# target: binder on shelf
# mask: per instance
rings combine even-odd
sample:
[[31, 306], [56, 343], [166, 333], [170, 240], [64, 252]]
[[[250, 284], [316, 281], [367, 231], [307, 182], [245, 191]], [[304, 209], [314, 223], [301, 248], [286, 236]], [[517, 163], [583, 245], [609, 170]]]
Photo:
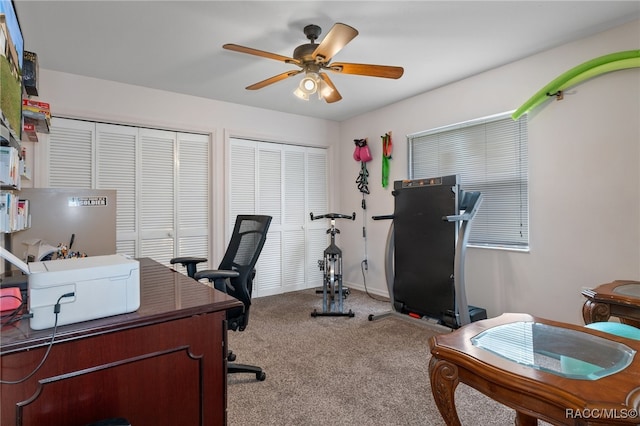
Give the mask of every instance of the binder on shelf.
[[16, 194], [6, 191], [8, 192], [0, 192], [0, 232], [5, 233], [9, 233], [19, 231], [30, 227], [30, 205], [28, 200], [20, 200]]
[[20, 189], [20, 159], [18, 151], [16, 148], [9, 146], [0, 146], [0, 185], [16, 189]]

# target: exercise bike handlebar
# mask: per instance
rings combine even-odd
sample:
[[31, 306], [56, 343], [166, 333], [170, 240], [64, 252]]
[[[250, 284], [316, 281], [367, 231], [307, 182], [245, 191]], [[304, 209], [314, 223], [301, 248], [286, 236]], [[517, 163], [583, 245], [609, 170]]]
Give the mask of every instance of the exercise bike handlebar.
[[355, 220], [356, 216], [355, 212], [352, 213], [352, 215], [347, 215], [335, 213], [329, 213], [321, 215], [317, 215], [315, 216], [311, 211], [310, 213], [310, 217], [311, 221], [324, 218], [335, 219], [346, 219]]

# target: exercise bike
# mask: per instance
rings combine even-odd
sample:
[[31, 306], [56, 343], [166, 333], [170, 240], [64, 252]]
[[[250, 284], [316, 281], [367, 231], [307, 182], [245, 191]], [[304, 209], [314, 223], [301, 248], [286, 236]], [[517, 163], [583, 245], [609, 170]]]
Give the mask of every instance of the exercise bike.
[[324, 251], [324, 259], [318, 261], [319, 269], [324, 272], [323, 286], [322, 290], [323, 298], [323, 309], [321, 313], [314, 310], [311, 314], [312, 317], [321, 316], [343, 316], [354, 317], [355, 314], [350, 310], [347, 312], [343, 312], [343, 299], [347, 297], [350, 290], [343, 287], [342, 278], [342, 251], [335, 243], [335, 236], [341, 232], [335, 226], [335, 219], [346, 219], [355, 220], [355, 212], [351, 215], [347, 215], [331, 213], [315, 216], [310, 212], [311, 221], [326, 218], [330, 219], [330, 228], [325, 232], [331, 236], [331, 240], [329, 245]]

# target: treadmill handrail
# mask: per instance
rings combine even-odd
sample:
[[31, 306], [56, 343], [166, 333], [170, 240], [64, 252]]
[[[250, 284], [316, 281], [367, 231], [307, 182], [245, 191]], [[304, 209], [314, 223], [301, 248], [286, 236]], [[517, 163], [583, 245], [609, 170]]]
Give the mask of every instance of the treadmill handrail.
[[372, 216], [372, 219], [375, 220], [383, 220], [394, 219], [394, 215], [392, 214], [388, 215], [384, 215]]
[[480, 205], [482, 200], [482, 196], [480, 192], [476, 191], [472, 191], [468, 192], [460, 190], [460, 195], [460, 203], [459, 201], [460, 210], [464, 210], [464, 213], [460, 215], [451, 215], [443, 217], [443, 220], [450, 222], [468, 221], [472, 220], [476, 213]]

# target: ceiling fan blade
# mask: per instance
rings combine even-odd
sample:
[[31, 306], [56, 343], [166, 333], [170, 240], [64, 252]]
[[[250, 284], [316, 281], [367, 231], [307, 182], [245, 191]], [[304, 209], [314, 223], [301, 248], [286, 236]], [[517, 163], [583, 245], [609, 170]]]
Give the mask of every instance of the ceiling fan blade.
[[327, 103], [331, 103], [339, 101], [343, 98], [342, 97], [335, 86], [326, 73], [320, 73], [320, 75], [325, 84], [327, 84], [331, 89], [330, 93], [323, 97]]
[[300, 63], [298, 60], [285, 56], [252, 48], [247, 47], [234, 44], [224, 44], [222, 48], [229, 50], [253, 55], [275, 60], [299, 65]]
[[403, 75], [404, 71], [403, 67], [365, 64], [345, 63], [333, 63], [327, 68], [335, 72], [346, 74], [351, 74], [367, 76], [387, 78], [398, 79]]
[[302, 70], [295, 70], [293, 71], [288, 71], [269, 78], [259, 82], [246, 87], [247, 90], [257, 90], [290, 77], [294, 76], [302, 72]]
[[358, 31], [354, 28], [342, 23], [336, 23], [330, 30], [322, 41], [315, 50], [312, 55], [317, 62], [326, 63], [346, 45], [354, 38], [358, 35]]

